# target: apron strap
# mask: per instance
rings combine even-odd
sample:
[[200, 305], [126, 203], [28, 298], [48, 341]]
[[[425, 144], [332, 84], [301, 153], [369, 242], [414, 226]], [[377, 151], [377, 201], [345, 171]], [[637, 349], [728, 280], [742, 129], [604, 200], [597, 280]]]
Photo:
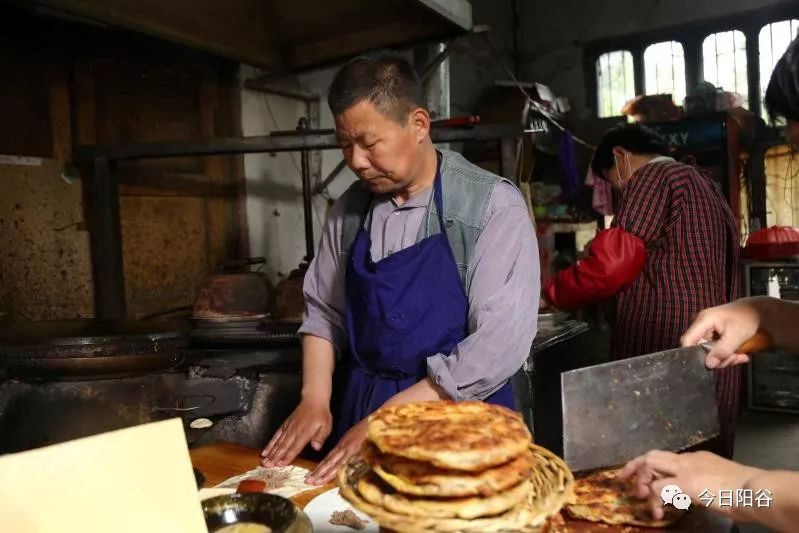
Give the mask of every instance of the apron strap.
[[437, 169], [434, 185], [434, 200], [438, 218], [441, 233], [445, 233], [445, 224], [443, 214], [443, 190], [442, 179], [440, 171], [440, 158], [439, 160], [439, 165]]

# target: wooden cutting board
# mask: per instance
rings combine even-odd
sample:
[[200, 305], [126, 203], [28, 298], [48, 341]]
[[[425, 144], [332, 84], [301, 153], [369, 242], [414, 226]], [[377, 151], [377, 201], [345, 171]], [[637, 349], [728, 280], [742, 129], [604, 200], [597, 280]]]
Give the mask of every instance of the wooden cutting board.
[[[193, 466], [202, 472], [205, 477], [204, 487], [212, 487], [232, 477], [242, 474], [259, 466], [261, 458], [259, 449], [253, 448], [231, 443], [221, 442], [195, 448], [189, 451]], [[330, 483], [319, 488], [301, 493], [291, 498], [298, 507], [302, 508], [312, 499], [319, 494], [335, 487], [336, 483]], [[314, 462], [299, 458], [291, 464], [311, 470], [316, 466]]]

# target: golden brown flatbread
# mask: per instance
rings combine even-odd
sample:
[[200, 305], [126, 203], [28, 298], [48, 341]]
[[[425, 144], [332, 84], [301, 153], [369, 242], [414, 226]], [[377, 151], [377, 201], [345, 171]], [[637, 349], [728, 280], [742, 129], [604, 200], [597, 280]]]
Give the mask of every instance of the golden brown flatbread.
[[367, 441], [362, 451], [363, 456], [374, 472], [384, 481], [396, 490], [403, 493], [416, 496], [451, 497], [480, 496], [489, 496], [497, 494], [530, 478], [536, 461], [531, 450], [527, 450], [507, 463], [478, 472], [472, 472], [440, 468], [426, 462], [416, 461], [399, 456], [381, 453], [375, 445]]
[[356, 456], [342, 466], [338, 476], [341, 496], [355, 507], [376, 520], [381, 526], [401, 533], [422, 531], [492, 533], [507, 531], [524, 532], [536, 530], [529, 527], [539, 520], [542, 524], [546, 517], [540, 518], [524, 503], [506, 512], [487, 518], [468, 519], [456, 518], [442, 518], [426, 516], [412, 516], [387, 510], [383, 507], [369, 502], [361, 495], [356, 486], [361, 478], [369, 473], [369, 467], [361, 458]]
[[434, 401], [399, 405], [379, 409], [369, 417], [368, 436], [381, 452], [430, 463], [441, 468], [469, 471], [478, 471], [506, 463], [523, 453], [531, 441], [531, 436], [520, 414], [503, 407], [478, 401], [455, 402], [451, 401]]
[[421, 498], [402, 494], [396, 491], [372, 472], [368, 472], [357, 482], [356, 487], [361, 496], [370, 503], [380, 506], [390, 512], [411, 516], [442, 518], [453, 518], [472, 519], [495, 515], [506, 512], [524, 502], [531, 489], [530, 481], [526, 481], [499, 494], [485, 497], [441, 498]]
[[617, 469], [611, 469], [594, 472], [587, 476], [576, 480], [575, 484], [573, 501], [566, 504], [565, 511], [574, 518], [613, 525], [625, 525], [661, 528], [670, 526], [683, 516], [684, 512], [670, 506], [666, 506], [664, 520], [655, 520], [651, 515], [647, 501], [637, 499], [629, 495], [631, 488], [629, 483], [616, 477]]
[[562, 460], [544, 448], [530, 444], [536, 463], [534, 474], [530, 479], [531, 490], [520, 504], [508, 511], [491, 516], [471, 519], [434, 517], [430, 516], [414, 516], [391, 511], [380, 505], [376, 505], [365, 499], [358, 489], [359, 482], [363, 477], [371, 474], [370, 468], [362, 456], [353, 457], [340, 468], [338, 478], [341, 495], [356, 508], [369, 515], [382, 527], [404, 533], [426, 531], [472, 533], [512, 532], [521, 533], [539, 533], [548, 519], [560, 511], [564, 503], [572, 498], [574, 481], [571, 472]]

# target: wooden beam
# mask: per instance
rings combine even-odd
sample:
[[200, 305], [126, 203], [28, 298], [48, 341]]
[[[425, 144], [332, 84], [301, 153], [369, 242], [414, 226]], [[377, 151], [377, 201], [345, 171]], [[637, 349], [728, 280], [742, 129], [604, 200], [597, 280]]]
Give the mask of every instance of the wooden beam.
[[472, 10], [471, 3], [467, 0], [413, 0], [420, 4], [452, 23], [467, 31], [472, 29], [473, 25]]
[[431, 31], [431, 24], [437, 24], [433, 21], [424, 24], [415, 18], [397, 18], [383, 25], [375, 26], [359, 31], [355, 31], [342, 35], [334, 35], [309, 43], [296, 45], [288, 51], [289, 67], [297, 69], [304, 69], [342, 59], [347, 58], [367, 50], [379, 47], [395, 47], [432, 40], [444, 40], [463, 33], [458, 31], [453, 27], [449, 27], [440, 22]]
[[51, 109], [51, 115], [53, 135], [53, 157], [58, 160], [64, 162], [71, 162], [73, 142], [72, 137], [72, 126], [70, 96], [69, 88], [67, 82], [68, 77], [65, 71], [62, 76], [57, 77], [53, 82], [50, 93]]
[[123, 264], [119, 204], [118, 185], [108, 159], [99, 158], [94, 160], [93, 171], [87, 177], [88, 182], [86, 187], [89, 217], [89, 232], [94, 288], [94, 297], [95, 317], [103, 319], [121, 319], [126, 317], [126, 301]]
[[70, 15], [150, 35], [162, 39], [268, 69], [281, 70], [284, 66], [278, 38], [279, 29], [272, 15], [272, 2], [260, 0], [231, 0], [227, 2], [184, 0], [138, 0], [134, 2], [127, 0], [33, 0], [33, 3]]

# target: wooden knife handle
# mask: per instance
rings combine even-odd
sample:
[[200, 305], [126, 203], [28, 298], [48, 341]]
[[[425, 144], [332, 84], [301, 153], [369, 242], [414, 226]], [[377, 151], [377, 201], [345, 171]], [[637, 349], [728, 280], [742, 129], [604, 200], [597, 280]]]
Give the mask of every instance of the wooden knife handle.
[[737, 353], [750, 354], [773, 347], [773, 341], [770, 335], [766, 331], [759, 329], [750, 339], [746, 341], [738, 348]]

